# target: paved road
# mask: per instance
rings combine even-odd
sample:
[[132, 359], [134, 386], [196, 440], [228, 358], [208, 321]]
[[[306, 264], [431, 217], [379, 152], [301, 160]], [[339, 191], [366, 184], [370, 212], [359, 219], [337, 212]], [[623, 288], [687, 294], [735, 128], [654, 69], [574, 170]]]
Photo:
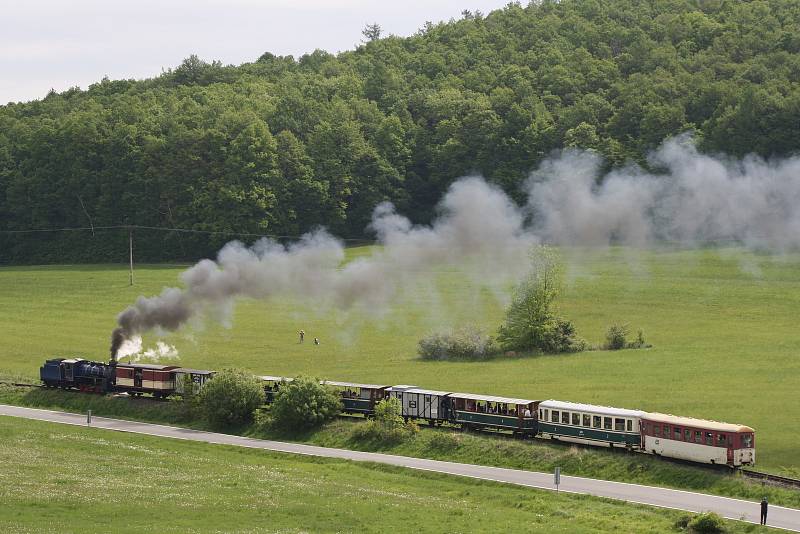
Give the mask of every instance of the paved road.
[[[265, 440], [145, 423], [98, 417], [92, 417], [91, 427], [156, 436], [263, 449], [278, 452], [382, 463], [410, 468], [494, 481], [550, 490], [555, 490], [552, 474], [414, 458], [384, 454], [363, 452]], [[561, 476], [560, 491], [583, 494], [694, 512], [713, 511], [725, 517], [758, 523], [759, 519], [759, 503], [698, 493], [631, 484], [568, 476]], [[73, 425], [86, 426], [86, 415], [18, 407], [0, 404], [0, 415], [12, 416]], [[770, 505], [768, 525], [800, 532], [800, 510]]]

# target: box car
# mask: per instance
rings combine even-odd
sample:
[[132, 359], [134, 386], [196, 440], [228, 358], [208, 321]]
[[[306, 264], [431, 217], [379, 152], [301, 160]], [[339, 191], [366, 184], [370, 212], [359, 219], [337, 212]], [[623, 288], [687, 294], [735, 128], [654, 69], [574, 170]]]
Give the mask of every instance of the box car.
[[402, 408], [402, 415], [405, 419], [426, 420], [432, 424], [440, 423], [449, 419], [449, 408], [450, 402], [448, 398], [449, 392], [422, 389], [415, 386], [399, 385], [390, 387], [388, 391], [390, 397], [399, 398]]
[[551, 400], [546, 400], [538, 404], [538, 435], [542, 438], [585, 444], [638, 449], [641, 441], [640, 422], [644, 415], [642, 411]]
[[642, 420], [642, 448], [647, 452], [668, 457], [702, 463], [728, 465], [732, 467], [755, 464], [755, 441], [754, 430], [748, 426], [655, 413], [647, 413]]

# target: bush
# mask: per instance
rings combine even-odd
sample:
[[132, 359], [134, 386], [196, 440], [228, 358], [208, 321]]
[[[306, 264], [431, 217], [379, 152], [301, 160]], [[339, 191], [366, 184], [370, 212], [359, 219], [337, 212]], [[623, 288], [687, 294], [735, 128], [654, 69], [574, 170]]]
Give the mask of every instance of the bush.
[[462, 439], [460, 435], [448, 430], [437, 430], [428, 432], [427, 448], [431, 450], [442, 452], [454, 451], [460, 447]]
[[608, 327], [606, 334], [606, 341], [602, 348], [609, 350], [619, 350], [625, 348], [631, 349], [648, 348], [652, 346], [645, 341], [642, 330], [639, 330], [635, 341], [627, 342], [628, 329], [628, 325], [615, 324]]
[[694, 516], [688, 523], [688, 528], [693, 532], [700, 534], [715, 534], [724, 533], [726, 530], [723, 518], [717, 514], [712, 512], [706, 512]]
[[626, 337], [628, 333], [627, 325], [621, 325], [615, 324], [610, 326], [609, 326], [606, 332], [606, 341], [604, 348], [608, 350], [619, 350], [625, 348], [626, 344]]
[[568, 320], [560, 318], [555, 318], [547, 327], [543, 333], [542, 339], [541, 350], [547, 353], [558, 353], [579, 352], [587, 349], [587, 343], [582, 339], [577, 336], [576, 330], [572, 322]]
[[487, 359], [495, 355], [499, 352], [493, 338], [484, 334], [481, 330], [473, 326], [467, 326], [450, 332], [430, 334], [419, 341], [418, 348], [418, 353], [421, 358], [432, 360]]
[[259, 380], [251, 374], [241, 370], [227, 369], [216, 374], [213, 379], [206, 383], [197, 396], [197, 409], [212, 425], [221, 427], [238, 425], [246, 423], [252, 420], [255, 410], [264, 404], [265, 400], [263, 388]]
[[342, 411], [342, 404], [339, 395], [329, 387], [321, 385], [318, 380], [305, 377], [299, 377], [281, 386], [275, 396], [271, 409], [271, 415], [275, 426], [281, 429], [291, 431], [311, 429], [320, 426], [336, 417]]
[[380, 446], [388, 446], [400, 443], [414, 435], [420, 430], [414, 422], [405, 423], [402, 416], [402, 407], [398, 398], [387, 398], [375, 405], [375, 418], [360, 425], [355, 425], [351, 435], [354, 440]]

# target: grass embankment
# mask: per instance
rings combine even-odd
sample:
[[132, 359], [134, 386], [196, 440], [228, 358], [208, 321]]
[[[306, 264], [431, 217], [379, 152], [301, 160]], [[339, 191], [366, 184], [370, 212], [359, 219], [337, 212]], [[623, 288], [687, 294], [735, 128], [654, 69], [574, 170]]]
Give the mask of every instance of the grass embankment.
[[[674, 524], [683, 513], [581, 496], [560, 494], [372, 464], [285, 455], [248, 449], [110, 432], [103, 430], [0, 417], [0, 497], [3, 503], [0, 525], [1, 532], [352, 532], [654, 532], [676, 531]], [[728, 522], [729, 533], [752, 532], [757, 526]]]
[[[425, 362], [416, 357], [416, 342], [433, 328], [472, 322], [493, 331], [502, 320], [502, 306], [490, 291], [477, 289], [474, 283], [449, 272], [430, 273], [429, 280], [438, 280], [436, 292], [427, 286], [408, 291], [402, 304], [383, 317], [343, 311], [281, 298], [267, 303], [249, 301], [238, 304], [231, 329], [211, 324], [167, 339], [179, 348], [182, 365], [198, 368], [241, 367], [260, 374], [307, 374], [333, 379], [390, 384], [405, 383], [440, 389], [539, 399], [552, 398], [680, 414], [746, 424], [756, 428], [759, 469], [800, 477], [800, 403], [795, 401], [800, 385], [800, 327], [800, 255], [760, 255], [738, 250], [650, 251], [613, 250], [589, 252], [567, 251], [568, 288], [560, 303], [560, 314], [574, 320], [580, 335], [599, 345], [608, 324], [627, 321], [634, 331], [642, 327], [652, 350], [597, 351], [571, 355], [498, 359], [487, 362]], [[140, 295], [156, 295], [165, 285], [176, 285], [182, 266], [138, 266], [133, 287], [129, 287], [125, 266], [2, 267], [0, 277], [0, 370], [35, 377], [44, 358], [58, 355], [106, 360], [109, 336], [116, 314]], [[295, 333], [302, 328], [309, 339], [320, 337], [322, 345], [298, 344]], [[367, 249], [353, 249], [350, 256], [368, 253]]]
[[[360, 418], [341, 418], [318, 430], [300, 434], [289, 434], [258, 428], [252, 425], [224, 431], [255, 437], [309, 443], [329, 447], [382, 452], [417, 457], [528, 470], [550, 472], [558, 465], [566, 475], [587, 477], [698, 491], [712, 494], [756, 500], [767, 494], [771, 503], [800, 508], [800, 491], [765, 486], [758, 482], [722, 472], [669, 462], [651, 456], [532, 440], [523, 441], [499, 436], [458, 432], [448, 428], [436, 429], [422, 428], [419, 433], [400, 442], [364, 441], [353, 434], [354, 426], [364, 424]], [[90, 408], [93, 414], [177, 425], [200, 429], [213, 429], [185, 412], [180, 401], [157, 403], [134, 399], [46, 390], [31, 390], [0, 385], [0, 403], [14, 404], [84, 413]]]

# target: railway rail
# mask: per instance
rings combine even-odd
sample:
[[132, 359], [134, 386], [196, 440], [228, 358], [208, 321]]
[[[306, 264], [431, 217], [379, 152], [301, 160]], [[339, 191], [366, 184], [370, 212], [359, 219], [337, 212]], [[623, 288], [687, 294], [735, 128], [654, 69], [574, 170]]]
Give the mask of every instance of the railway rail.
[[[662, 460], [666, 460], [683, 465], [692, 465], [693, 467], [710, 469], [718, 471], [728, 471], [733, 474], [739, 473], [743, 477], [755, 480], [759, 480], [763, 483], [775, 486], [800, 489], [800, 479], [796, 479], [748, 469], [732, 469], [722, 466], [700, 465], [690, 462], [686, 462], [668, 458], [662, 458]], [[157, 398], [146, 396], [116, 395], [114, 396], [128, 398], [140, 402], [168, 402], [170, 399], [162, 398]], [[0, 380], [0, 385], [19, 387], [47, 389], [44, 385], [20, 382]], [[484, 433], [503, 438], [515, 438], [512, 434], [504, 433], [497, 431], [489, 431]], [[82, 393], [77, 390], [62, 389], [58, 391], [64, 391], [76, 393]], [[349, 415], [343, 415], [343, 417], [352, 418], [355, 416]]]

